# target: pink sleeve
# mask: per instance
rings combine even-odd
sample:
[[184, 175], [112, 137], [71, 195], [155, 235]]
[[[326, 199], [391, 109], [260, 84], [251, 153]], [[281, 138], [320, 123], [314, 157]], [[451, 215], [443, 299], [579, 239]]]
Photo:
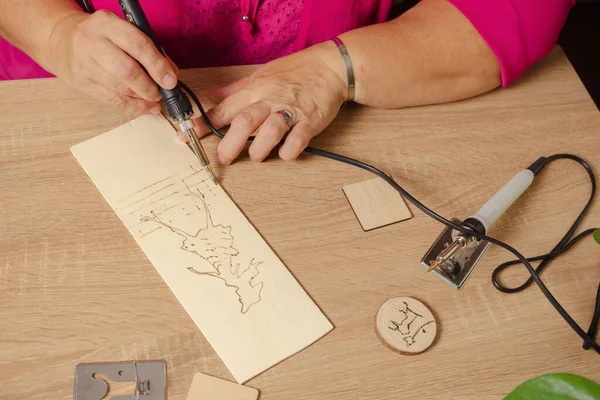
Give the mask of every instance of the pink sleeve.
[[499, 62], [501, 70], [502, 87], [506, 87], [522, 75], [527, 69], [547, 55], [557, 43], [558, 37], [569, 12], [576, 0], [447, 0], [452, 4], [467, 18], [487, 43], [495, 54]]

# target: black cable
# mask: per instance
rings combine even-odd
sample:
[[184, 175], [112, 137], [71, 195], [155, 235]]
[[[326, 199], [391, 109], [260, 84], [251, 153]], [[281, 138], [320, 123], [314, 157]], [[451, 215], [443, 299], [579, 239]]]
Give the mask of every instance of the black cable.
[[[583, 232], [569, 242], [570, 238], [581, 222], [589, 209], [595, 195], [596, 187], [595, 176], [590, 166], [582, 159], [576, 156], [568, 154], [560, 154], [548, 157], [543, 166], [557, 159], [571, 159], [580, 163], [587, 171], [592, 183], [592, 192], [588, 202], [565, 236], [550, 253], [530, 260], [526, 258], [518, 251], [508, 244], [488, 236], [483, 235], [456, 224], [446, 219], [427, 207], [416, 199], [389, 176], [375, 167], [351, 158], [309, 146], [304, 151], [308, 153], [317, 155], [352, 165], [373, 173], [381, 178], [389, 184], [405, 198], [427, 215], [441, 223], [464, 234], [473, 236], [480, 240], [495, 244], [512, 253], [517, 259], [504, 266], [498, 267], [492, 276], [497, 277], [498, 272], [513, 264], [520, 263], [524, 265], [531, 276], [520, 290], [528, 286], [531, 282], [535, 282], [548, 300], [566, 322], [584, 341], [584, 345], [600, 354], [600, 346], [592, 335], [595, 334], [594, 320], [600, 319], [600, 304], [596, 304], [596, 311], [591, 325], [588, 334], [580, 327], [560, 304], [545, 285], [529, 261], [543, 259], [543, 266], [537, 267], [540, 272], [551, 260], [569, 249], [582, 238], [589, 235], [594, 229]], [[214, 127], [207, 115], [201, 103], [193, 91], [186, 85], [180, 81], [181, 86], [192, 98], [199, 110], [205, 122], [213, 134], [220, 138], [224, 138], [224, 134]], [[505, 288], [494, 280], [494, 286], [500, 290]], [[600, 289], [599, 289], [597, 302], [600, 303]], [[247, 140], [254, 140], [253, 136]]]
[[[550, 162], [561, 159], [570, 159], [580, 164], [588, 174], [591, 182], [591, 191], [589, 199], [585, 206], [575, 221], [567, 232], [559, 242], [549, 253], [542, 256], [532, 257], [528, 261], [542, 261], [535, 270], [538, 275], [544, 270], [551, 260], [563, 252], [561, 249], [567, 250], [573, 244], [584, 236], [593, 233], [594, 229], [587, 230], [579, 235], [570, 242], [571, 238], [581, 223], [592, 204], [596, 191], [596, 183], [595, 176], [589, 164], [579, 157], [568, 154], [559, 154], [546, 158], [544, 166], [548, 165]], [[498, 274], [510, 266], [521, 263], [519, 260], [513, 260], [504, 263], [499, 266], [493, 271], [492, 278], [492, 282], [497, 289], [505, 293], [515, 293], [523, 290], [533, 283], [533, 279], [530, 277], [520, 286], [513, 288], [509, 288], [501, 284], [498, 280]]]
[[[589, 199], [585, 206], [578, 216], [575, 221], [556, 246], [548, 253], [543, 255], [527, 258], [528, 262], [541, 261], [535, 270], [538, 275], [549, 265], [551, 261], [568, 250], [583, 238], [592, 234], [595, 230], [594, 228], [585, 230], [572, 239], [572, 237], [584, 218], [592, 204], [596, 191], [596, 183], [595, 176], [590, 166], [582, 158], [569, 154], [558, 154], [547, 158], [542, 168], [551, 162], [556, 160], [565, 159], [574, 161], [581, 165], [588, 174], [591, 184], [591, 191]], [[496, 289], [505, 293], [516, 293], [525, 289], [533, 283], [533, 278], [529, 277], [524, 283], [517, 287], [510, 288], [503, 285], [498, 279], [499, 274], [510, 266], [521, 264], [521, 260], [513, 260], [503, 263], [495, 268], [492, 274], [492, 282]], [[594, 312], [590, 326], [588, 330], [588, 336], [595, 337], [600, 318], [600, 297], [596, 301]], [[589, 344], [585, 341], [582, 348], [589, 349]], [[600, 285], [598, 286], [598, 296], [600, 296]]]
[[[596, 300], [595, 305], [594, 312], [590, 326], [587, 333], [592, 338], [596, 337], [597, 332], [600, 322], [600, 285], [599, 285], [596, 296]], [[588, 350], [591, 346], [586, 342], [583, 343], [583, 349]]]
[[[547, 266], [550, 260], [555, 258], [568, 250], [583, 238], [591, 234], [597, 229], [592, 228], [582, 232], [561, 248], [550, 252], [543, 255], [527, 258], [527, 261], [532, 262], [544, 260], [535, 270], [539, 275], [543, 269]], [[522, 264], [520, 260], [511, 260], [500, 265], [492, 272], [492, 281], [495, 287], [500, 291], [506, 293], [515, 293], [523, 290], [533, 282], [532, 277], [528, 278], [526, 282], [517, 288], [508, 288], [500, 283], [498, 280], [498, 274], [510, 266], [518, 264]]]
[[91, 0], [82, 0], [83, 6], [83, 7], [86, 12], [91, 14], [95, 12], [95, 10]]

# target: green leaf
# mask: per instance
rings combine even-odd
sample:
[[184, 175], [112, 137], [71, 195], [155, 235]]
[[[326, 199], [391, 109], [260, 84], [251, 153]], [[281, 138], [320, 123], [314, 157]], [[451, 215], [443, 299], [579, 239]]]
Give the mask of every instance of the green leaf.
[[583, 377], [576, 375], [564, 373], [556, 373], [541, 376], [527, 381], [518, 386], [515, 390], [508, 395], [504, 400], [596, 400], [600, 399], [600, 385]]
[[593, 233], [594, 238], [597, 243], [600, 244], [600, 229], [596, 229]]

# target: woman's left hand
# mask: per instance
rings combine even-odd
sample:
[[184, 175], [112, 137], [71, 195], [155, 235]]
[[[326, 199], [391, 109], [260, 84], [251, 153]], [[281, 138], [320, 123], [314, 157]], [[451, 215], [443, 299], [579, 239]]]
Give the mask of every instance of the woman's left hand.
[[[260, 162], [266, 158], [289, 130], [289, 133], [279, 150], [279, 156], [285, 160], [296, 159], [308, 145], [311, 139], [325, 129], [335, 118], [347, 95], [347, 85], [341, 74], [345, 73], [341, 57], [338, 63], [328, 61], [337, 48], [322, 44], [276, 60], [266, 64], [251, 75], [227, 86], [213, 91], [216, 97], [224, 99], [207, 113], [212, 124], [218, 129], [224, 126], [230, 125], [229, 129], [217, 147], [218, 159], [221, 164], [228, 165], [236, 159], [246, 144], [249, 137], [256, 132], [255, 138], [249, 148], [249, 155], [252, 160]], [[208, 133], [208, 129], [199, 118], [201, 126], [197, 129], [200, 135]]]

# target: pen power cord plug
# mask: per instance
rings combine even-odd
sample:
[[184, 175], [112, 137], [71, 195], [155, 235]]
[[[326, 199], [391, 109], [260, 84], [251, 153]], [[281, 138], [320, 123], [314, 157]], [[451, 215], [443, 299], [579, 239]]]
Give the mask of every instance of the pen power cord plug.
[[[563, 159], [575, 161], [584, 168], [590, 178], [591, 190], [589, 199], [580, 214], [567, 232], [553, 249], [548, 254], [527, 258], [509, 244], [469, 229], [461, 225], [452, 222], [436, 213], [416, 199], [389, 176], [375, 167], [360, 161], [341, 155], [309, 146], [303, 152], [320, 156], [355, 166], [375, 174], [386, 182], [421, 211], [435, 220], [455, 230], [501, 247], [513, 254], [517, 259], [500, 264], [492, 273], [492, 284], [499, 290], [505, 293], [515, 293], [525, 289], [535, 282], [547, 299], [566, 322], [584, 342], [583, 349], [592, 349], [600, 355], [600, 345], [596, 342], [595, 338], [600, 319], [600, 284], [598, 288], [592, 321], [587, 332], [582, 329], [556, 299], [549, 290], [540, 277], [541, 272], [550, 264], [552, 260], [566, 252], [582, 239], [596, 232], [600, 232], [597, 228], [588, 229], [572, 237], [588, 212], [595, 197], [596, 189], [596, 182], [594, 172], [586, 161], [577, 156], [569, 154], [558, 154], [538, 159], [532, 166], [535, 176], [546, 166], [553, 161]], [[516, 264], [523, 264], [531, 275], [522, 285], [512, 288], [504, 286], [498, 279], [499, 274], [504, 270]], [[180, 86], [190, 95], [200, 112], [204, 121], [212, 133], [222, 139], [225, 135], [214, 127], [195, 93], [181, 81]], [[542, 261], [535, 269], [530, 263], [537, 261]], [[254, 140], [253, 136], [247, 140]]]

